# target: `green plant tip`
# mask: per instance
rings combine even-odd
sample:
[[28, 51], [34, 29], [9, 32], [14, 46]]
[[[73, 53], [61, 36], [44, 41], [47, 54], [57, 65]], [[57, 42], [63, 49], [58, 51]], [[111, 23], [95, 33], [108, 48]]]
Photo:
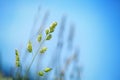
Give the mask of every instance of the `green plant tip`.
[[39, 34], [37, 38], [37, 41], [40, 42], [41, 42], [42, 38], [42, 34]]
[[18, 57], [19, 55], [19, 53], [17, 49], [15, 49], [15, 53]]
[[54, 30], [57, 25], [57, 22], [53, 22], [50, 27], [52, 27]]
[[29, 40], [27, 47], [28, 52], [32, 52], [32, 44]]
[[54, 32], [55, 27], [57, 26], [57, 22], [53, 22], [50, 26], [50, 33]]
[[53, 69], [51, 68], [45, 68], [44, 70], [45, 72], [49, 72]]
[[48, 35], [50, 31], [48, 30], [50, 29], [46, 29], [45, 31], [46, 35]]
[[44, 76], [44, 72], [43, 71], [39, 71], [41, 72], [38, 72], [39, 77], [40, 76]]
[[47, 49], [47, 47], [43, 47], [42, 49], [41, 47], [40, 53], [45, 53]]
[[50, 40], [52, 37], [52, 35], [50, 34], [46, 36], [46, 40]]

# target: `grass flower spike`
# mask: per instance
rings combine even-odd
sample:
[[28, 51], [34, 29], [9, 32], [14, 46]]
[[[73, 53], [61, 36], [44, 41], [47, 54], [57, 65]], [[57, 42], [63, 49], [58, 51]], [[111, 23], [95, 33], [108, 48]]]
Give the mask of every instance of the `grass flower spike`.
[[46, 52], [47, 48], [48, 47], [43, 47], [42, 49], [41, 47], [40, 53], [42, 53], [42, 54]]
[[21, 60], [18, 58], [20, 57], [16, 55], [16, 61], [17, 61]]
[[42, 38], [42, 34], [39, 34], [37, 38], [37, 41], [40, 42], [41, 42]]
[[46, 29], [45, 32], [47, 36], [50, 32], [49, 29]]
[[19, 53], [17, 49], [15, 49], [15, 52], [16, 56], [19, 56]]
[[57, 26], [57, 22], [53, 22], [51, 26], [51, 27], [55, 28]]
[[19, 54], [18, 50], [15, 49], [16, 59], [16, 67], [20, 67], [20, 61]]
[[27, 45], [27, 48], [28, 52], [32, 52], [32, 43], [29, 41]]
[[54, 32], [56, 25], [57, 27], [57, 22], [53, 22], [50, 26], [50, 33]]
[[40, 76], [44, 76], [44, 72], [43, 71], [39, 71], [41, 72], [38, 72], [39, 77]]
[[49, 72], [53, 69], [51, 68], [45, 68], [44, 70], [45, 72]]

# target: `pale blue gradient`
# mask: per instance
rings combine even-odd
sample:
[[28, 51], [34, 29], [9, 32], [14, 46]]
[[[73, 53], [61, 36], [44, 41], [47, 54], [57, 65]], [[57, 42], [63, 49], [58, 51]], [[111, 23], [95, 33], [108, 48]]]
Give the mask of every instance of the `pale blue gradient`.
[[[14, 50], [15, 48], [19, 48], [22, 44], [25, 45], [29, 37], [29, 34], [32, 27], [34, 16], [37, 11], [38, 6], [41, 5], [41, 14], [40, 19], [42, 19], [46, 11], [49, 10], [50, 12], [50, 16], [48, 21], [47, 26], [53, 21], [58, 21], [58, 25], [63, 14], [67, 15], [67, 24], [66, 33], [68, 30], [69, 26], [71, 22], [74, 22], [76, 26], [76, 33], [74, 43], [76, 44], [73, 46], [80, 46], [81, 56], [80, 56], [83, 68], [83, 77], [82, 75], [83, 80], [120, 80], [120, 28], [120, 2], [116, 0], [111, 0], [107, 1], [103, 0], [73, 0], [58, 0], [60, 1], [54, 0], [27, 0], [29, 1], [21, 0], [0, 0], [0, 49], [2, 53], [2, 57], [3, 61], [2, 66], [3, 66], [3, 70], [7, 71], [12, 66], [14, 66], [14, 60], [15, 62], [14, 55]], [[49, 43], [49, 46], [53, 45], [54, 48], [55, 46], [52, 42], [56, 42], [57, 38], [57, 32], [59, 28], [58, 27], [56, 31], [54, 34], [55, 38]], [[53, 48], [49, 48], [52, 49], [51, 52]], [[67, 32], [66, 35], [67, 37]]]

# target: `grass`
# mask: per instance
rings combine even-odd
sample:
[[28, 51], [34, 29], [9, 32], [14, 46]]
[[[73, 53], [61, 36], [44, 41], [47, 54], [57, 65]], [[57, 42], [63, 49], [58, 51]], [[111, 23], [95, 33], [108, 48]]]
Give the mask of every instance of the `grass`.
[[[71, 71], [70, 77], [72, 76], [72, 78], [70, 78], [72, 80], [73, 77], [73, 80], [81, 80], [80, 73], [81, 75], [81, 70], [80, 70], [78, 57], [79, 51], [75, 49], [74, 48], [72, 44], [73, 44], [74, 35], [75, 31], [75, 27], [72, 23], [72, 25], [68, 25], [70, 26], [69, 35], [67, 36], [65, 35], [66, 25], [67, 20], [66, 16], [63, 16], [61, 20], [60, 28], [58, 34], [58, 39], [56, 47], [54, 50], [54, 52], [51, 52], [53, 56], [52, 57], [49, 62], [50, 67], [47, 66], [43, 68], [39, 68], [41, 67], [40, 62], [43, 58], [42, 59], [42, 55], [46, 55], [45, 52], [50, 49], [48, 49], [47, 46], [44, 46], [45, 42], [49, 42], [53, 37], [52, 33], [54, 32], [57, 25], [57, 22], [53, 22], [48, 28], [44, 30], [44, 25], [46, 24], [46, 20], [48, 16], [48, 12], [46, 12], [46, 13], [43, 20], [41, 25], [37, 32], [35, 31], [33, 31], [35, 25], [38, 19], [38, 15], [35, 19], [32, 30], [31, 31], [30, 37], [27, 44], [26, 45], [25, 51], [24, 53], [20, 53], [20, 52], [21, 51], [16, 49], [15, 52], [15, 56], [16, 60], [15, 62], [16, 68], [12, 70], [16, 72], [11, 73], [12, 75], [13, 76], [9, 78], [13, 78], [15, 80], [31, 80], [29, 79], [38, 80], [66, 80], [66, 76], [69, 69], [69, 66], [72, 64], [74, 64]], [[32, 66], [36, 65], [34, 64], [38, 65], [36, 66], [36, 70], [32, 73], [35, 73], [35, 78], [30, 78], [33, 77], [31, 74], [32, 72], [30, 71]], [[61, 56], [62, 58], [65, 54], [66, 54], [70, 53], [68, 54], [63, 63], [63, 65], [61, 65], [62, 59], [61, 61]], [[28, 61], [30, 62], [28, 66], [27, 59], [29, 56], [30, 55], [33, 57]], [[67, 49], [62, 49], [65, 48], [65, 44], [68, 44]], [[69, 53], [66, 53], [65, 52], [63, 56], [63, 50], [67, 50], [65, 51]], [[37, 58], [37, 63], [33, 64], [34, 63], [36, 58]], [[21, 59], [21, 57], [20, 54], [24, 54]], [[26, 64], [27, 62], [27, 66], [23, 66]], [[78, 76], [76, 77], [74, 79], [74, 76]], [[31, 33], [36, 32], [33, 34]], [[71, 55], [71, 53], [72, 53], [74, 54]], [[8, 79], [9, 77], [5, 78]], [[66, 40], [68, 41], [63, 41]], [[54, 75], [51, 75], [52, 74]], [[75, 75], [76, 74], [78, 75]]]
[[[44, 39], [42, 36], [42, 34], [39, 34], [37, 38], [38, 42], [39, 44], [40, 42], [40, 45], [36, 52], [33, 52], [33, 47], [35, 46], [32, 46], [32, 43], [29, 39], [27, 46], [27, 51], [30, 53], [35, 53], [33, 56], [32, 60], [31, 60], [30, 64], [26, 70], [24, 77], [23, 75], [23, 80], [25, 80], [26, 76], [28, 76], [28, 74], [33, 63], [35, 59], [38, 54], [42, 54], [42, 55], [46, 52], [47, 48], [48, 47], [42, 47], [43, 43], [45, 43], [45, 42], [50, 40], [52, 38], [52, 34], [54, 31], [57, 25], [57, 22], [53, 22], [48, 29], [45, 30], [45, 34], [46, 32], [45, 37]], [[15, 49], [16, 59], [16, 66], [17, 68], [22, 67], [22, 63], [21, 65], [20, 62], [19, 51]], [[43, 75], [47, 72], [49, 72], [53, 69], [47, 67], [47, 69], [46, 67], [43, 71], [39, 71], [38, 74], [40, 76], [45, 76]]]

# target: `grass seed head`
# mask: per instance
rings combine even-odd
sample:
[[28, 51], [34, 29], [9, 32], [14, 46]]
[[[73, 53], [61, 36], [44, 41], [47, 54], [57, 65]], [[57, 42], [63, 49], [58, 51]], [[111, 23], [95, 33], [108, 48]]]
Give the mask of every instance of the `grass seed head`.
[[57, 27], [57, 22], [53, 22], [50, 26], [50, 33], [54, 32], [56, 25]]
[[40, 42], [41, 42], [42, 38], [42, 34], [39, 34], [37, 38], [37, 41]]
[[15, 49], [16, 59], [16, 67], [20, 67], [20, 62], [19, 53], [17, 49]]
[[44, 76], [44, 72], [43, 71], [39, 71], [41, 72], [38, 72], [39, 77], [40, 76]]
[[42, 54], [46, 52], [47, 48], [48, 47], [43, 47], [42, 49], [41, 47], [40, 53], [42, 53]]
[[16, 61], [20, 61], [19, 56], [16, 56]]
[[51, 68], [45, 68], [44, 70], [45, 72], [49, 72], [53, 69]]
[[56, 25], [57, 27], [57, 22], [53, 22], [50, 26], [51, 28], [55, 29]]
[[19, 56], [19, 53], [17, 49], [15, 49], [15, 52], [16, 56]]
[[32, 43], [29, 41], [27, 45], [27, 48], [28, 52], [32, 52]]
[[48, 29], [45, 30], [46, 35], [48, 35], [50, 32], [50, 30]]

